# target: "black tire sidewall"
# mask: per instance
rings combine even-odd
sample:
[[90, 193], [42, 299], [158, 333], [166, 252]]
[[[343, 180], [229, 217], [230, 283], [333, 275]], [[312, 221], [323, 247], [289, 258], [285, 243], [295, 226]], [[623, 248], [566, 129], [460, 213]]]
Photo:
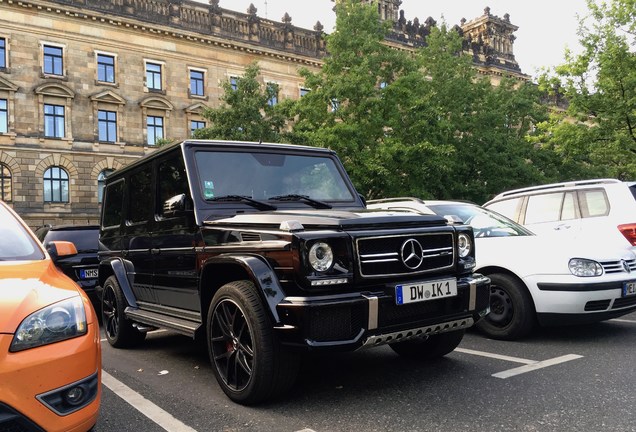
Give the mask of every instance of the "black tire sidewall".
[[523, 283], [512, 276], [505, 274], [496, 273], [488, 275], [491, 280], [492, 285], [502, 290], [507, 294], [511, 301], [513, 312], [510, 322], [503, 326], [498, 325], [489, 319], [488, 315], [482, 319], [477, 323], [477, 327], [481, 332], [494, 339], [511, 340], [522, 338], [531, 332], [535, 324], [536, 318], [536, 314], [533, 301], [527, 289]]

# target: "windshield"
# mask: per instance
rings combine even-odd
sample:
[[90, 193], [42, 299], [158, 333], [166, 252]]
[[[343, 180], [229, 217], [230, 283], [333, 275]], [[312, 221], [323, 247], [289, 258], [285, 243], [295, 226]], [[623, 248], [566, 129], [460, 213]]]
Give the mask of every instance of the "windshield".
[[4, 205], [0, 204], [0, 261], [35, 260], [44, 259], [44, 255], [37, 243], [28, 233], [24, 227]]
[[460, 204], [441, 204], [437, 205], [428, 205], [429, 208], [439, 215], [449, 219], [454, 217], [459, 218], [462, 222], [472, 226], [476, 237], [497, 237], [520, 236], [533, 235], [530, 231], [503, 216], [489, 210], [474, 205]]
[[198, 173], [200, 192], [204, 199], [211, 200], [224, 197], [241, 196], [256, 200], [273, 200], [279, 205], [282, 197], [293, 195], [303, 196], [315, 200], [349, 202], [354, 201], [354, 191], [350, 190], [346, 182], [333, 159], [325, 155], [294, 155], [262, 152], [198, 151], [195, 155], [196, 165]]

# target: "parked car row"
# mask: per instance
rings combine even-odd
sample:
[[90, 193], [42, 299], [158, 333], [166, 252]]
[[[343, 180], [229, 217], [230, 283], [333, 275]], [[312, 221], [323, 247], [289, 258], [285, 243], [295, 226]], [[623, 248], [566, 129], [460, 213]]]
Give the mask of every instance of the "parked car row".
[[456, 222], [469, 224], [474, 228], [476, 247], [477, 271], [491, 278], [490, 313], [476, 326], [489, 337], [500, 339], [515, 339], [525, 336], [538, 324], [542, 326], [594, 322], [620, 316], [636, 310], [636, 257], [632, 251], [620, 245], [596, 243], [573, 237], [566, 239], [551, 235], [536, 235], [506, 217], [474, 204], [449, 201], [424, 201], [410, 197], [369, 201], [368, 207], [387, 210], [410, 211], [426, 214], [436, 214]]

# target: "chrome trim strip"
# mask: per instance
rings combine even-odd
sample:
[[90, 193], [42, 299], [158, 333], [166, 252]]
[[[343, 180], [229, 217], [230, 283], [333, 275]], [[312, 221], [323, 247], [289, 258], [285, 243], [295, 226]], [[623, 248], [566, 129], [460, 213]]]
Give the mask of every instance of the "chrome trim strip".
[[476, 287], [477, 285], [475, 280], [474, 279], [470, 281], [469, 285], [470, 289], [469, 300], [469, 310], [474, 310], [476, 306]]
[[405, 341], [429, 336], [442, 333], [469, 328], [475, 323], [472, 317], [467, 317], [467, 318], [441, 323], [429, 326], [389, 333], [371, 336], [367, 338], [360, 349], [365, 348], [378, 346], [386, 344]]
[[360, 255], [361, 258], [368, 258], [385, 257], [398, 256], [400, 255], [396, 252], [389, 252], [391, 253], [372, 254], [368, 254]]
[[362, 294], [363, 297], [369, 301], [368, 318], [368, 330], [373, 330], [378, 328], [378, 303], [379, 305], [378, 297], [369, 295]]

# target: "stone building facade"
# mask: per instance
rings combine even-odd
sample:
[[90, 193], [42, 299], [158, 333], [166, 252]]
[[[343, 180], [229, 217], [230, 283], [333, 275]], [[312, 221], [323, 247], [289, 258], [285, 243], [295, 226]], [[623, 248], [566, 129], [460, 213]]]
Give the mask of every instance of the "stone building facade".
[[[193, 129], [205, 126], [202, 109], [217, 106], [222, 92], [222, 83], [240, 76], [248, 64], [258, 60], [264, 85], [275, 82], [279, 87], [278, 100], [300, 97], [305, 90], [297, 71], [300, 66], [318, 70], [326, 53], [322, 25], [318, 22], [313, 30], [295, 27], [287, 13], [279, 23], [259, 17], [253, 5], [244, 13], [221, 8], [218, 0], [203, 3], [185, 0], [0, 0], [0, 198], [8, 202], [33, 227], [46, 223], [94, 223], [98, 221], [102, 182], [107, 174], [154, 150], [157, 138], [181, 140], [190, 136]], [[489, 12], [457, 29], [466, 37], [466, 50], [472, 54], [477, 69], [494, 77], [504, 74], [527, 80], [516, 64], [512, 50], [515, 27], [507, 20], [492, 16]], [[381, 18], [395, 21], [395, 30], [388, 43], [411, 50], [425, 42], [426, 32], [434, 22], [430, 18], [424, 23], [405, 21], [403, 11], [397, 12], [401, 0], [383, 0], [378, 3]], [[503, 35], [501, 40], [492, 37], [494, 31]]]

